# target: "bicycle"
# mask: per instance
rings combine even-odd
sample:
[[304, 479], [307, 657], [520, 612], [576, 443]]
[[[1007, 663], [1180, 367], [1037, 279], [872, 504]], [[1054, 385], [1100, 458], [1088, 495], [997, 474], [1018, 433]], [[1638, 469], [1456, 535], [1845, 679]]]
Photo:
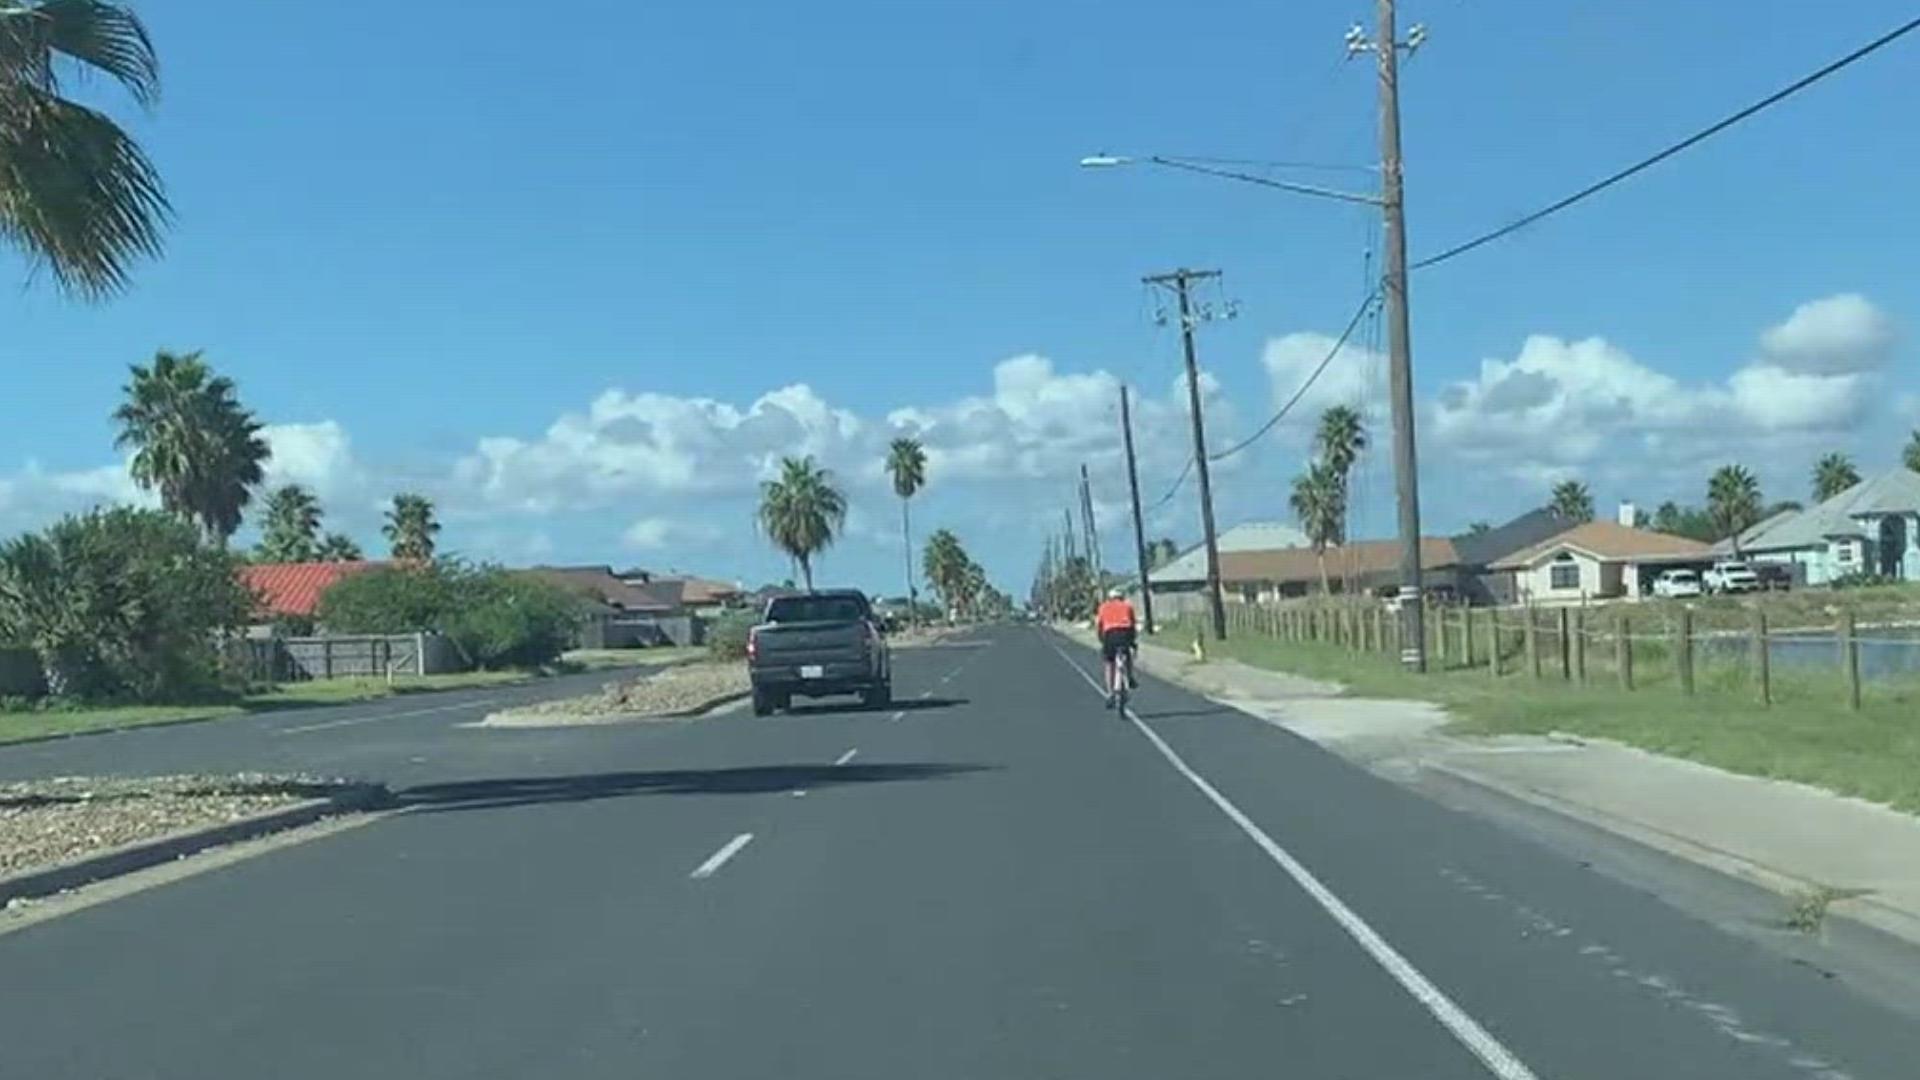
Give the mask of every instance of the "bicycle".
[[1124, 714], [1134, 682], [1133, 659], [1133, 649], [1127, 648], [1119, 651], [1112, 666], [1112, 671], [1107, 689], [1110, 706]]

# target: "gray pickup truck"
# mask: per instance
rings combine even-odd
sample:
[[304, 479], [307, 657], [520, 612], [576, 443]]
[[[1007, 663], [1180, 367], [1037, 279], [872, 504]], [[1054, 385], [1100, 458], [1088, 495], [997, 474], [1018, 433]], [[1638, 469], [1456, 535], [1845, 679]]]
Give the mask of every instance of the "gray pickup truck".
[[882, 706], [891, 702], [891, 671], [889, 651], [879, 623], [866, 596], [857, 590], [829, 590], [770, 599], [761, 622], [750, 631], [746, 653], [755, 715], [764, 715], [789, 707], [794, 696], [811, 698], [839, 694], [858, 694], [867, 706]]

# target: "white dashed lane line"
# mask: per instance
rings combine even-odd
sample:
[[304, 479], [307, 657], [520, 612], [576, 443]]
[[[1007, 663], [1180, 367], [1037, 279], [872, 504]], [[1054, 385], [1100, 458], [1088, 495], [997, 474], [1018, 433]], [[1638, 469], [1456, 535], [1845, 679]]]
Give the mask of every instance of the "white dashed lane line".
[[753, 840], [753, 833], [742, 833], [734, 837], [713, 854], [689, 874], [692, 879], [705, 879], [712, 876]]
[[832, 763], [836, 766], [844, 765], [851, 761], [858, 753], [858, 748], [850, 748]]

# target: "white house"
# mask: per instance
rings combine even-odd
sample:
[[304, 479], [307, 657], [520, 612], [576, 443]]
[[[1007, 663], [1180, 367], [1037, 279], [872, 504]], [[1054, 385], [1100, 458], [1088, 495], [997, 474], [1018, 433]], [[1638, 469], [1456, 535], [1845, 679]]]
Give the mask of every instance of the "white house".
[[1512, 594], [1519, 602], [1558, 604], [1610, 598], [1638, 599], [1650, 591], [1653, 578], [1665, 567], [1704, 564], [1714, 557], [1711, 545], [1682, 537], [1634, 528], [1610, 521], [1592, 521], [1573, 527], [1495, 563], [1489, 569], [1514, 575]]
[[[1901, 468], [1874, 476], [1813, 507], [1800, 511], [1786, 511], [1759, 523], [1740, 534], [1738, 548], [1742, 555], [1756, 562], [1777, 562], [1799, 566], [1807, 584], [1824, 584], [1851, 574], [1875, 575], [1904, 581], [1920, 581], [1920, 474]], [[1715, 550], [1729, 554], [1735, 545], [1723, 540]]]

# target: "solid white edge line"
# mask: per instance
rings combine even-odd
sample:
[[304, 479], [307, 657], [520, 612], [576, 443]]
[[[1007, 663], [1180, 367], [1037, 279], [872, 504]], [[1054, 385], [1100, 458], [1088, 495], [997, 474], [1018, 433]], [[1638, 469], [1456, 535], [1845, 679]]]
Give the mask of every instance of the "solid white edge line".
[[691, 879], [704, 879], [710, 877], [754, 838], [752, 833], [742, 833], [734, 837], [713, 854], [690, 874]]
[[[1128, 709], [1124, 714], [1174, 768], [1205, 795], [1228, 818], [1246, 834], [1342, 927], [1370, 956], [1500, 1080], [1537, 1080], [1536, 1075], [1496, 1038], [1471, 1017], [1295, 858], [1183, 760], [1160, 736]], [[1102, 693], [1098, 684], [1053, 641], [1047, 643], [1098, 694]]]
[[274, 733], [280, 735], [308, 732], [394, 719], [427, 715], [485, 706], [499, 701], [500, 697], [492, 697], [457, 704], [330, 721], [281, 729], [277, 729]]
[[849, 749], [833, 762], [833, 766], [841, 766], [846, 764], [852, 760], [858, 753], [858, 748]]

